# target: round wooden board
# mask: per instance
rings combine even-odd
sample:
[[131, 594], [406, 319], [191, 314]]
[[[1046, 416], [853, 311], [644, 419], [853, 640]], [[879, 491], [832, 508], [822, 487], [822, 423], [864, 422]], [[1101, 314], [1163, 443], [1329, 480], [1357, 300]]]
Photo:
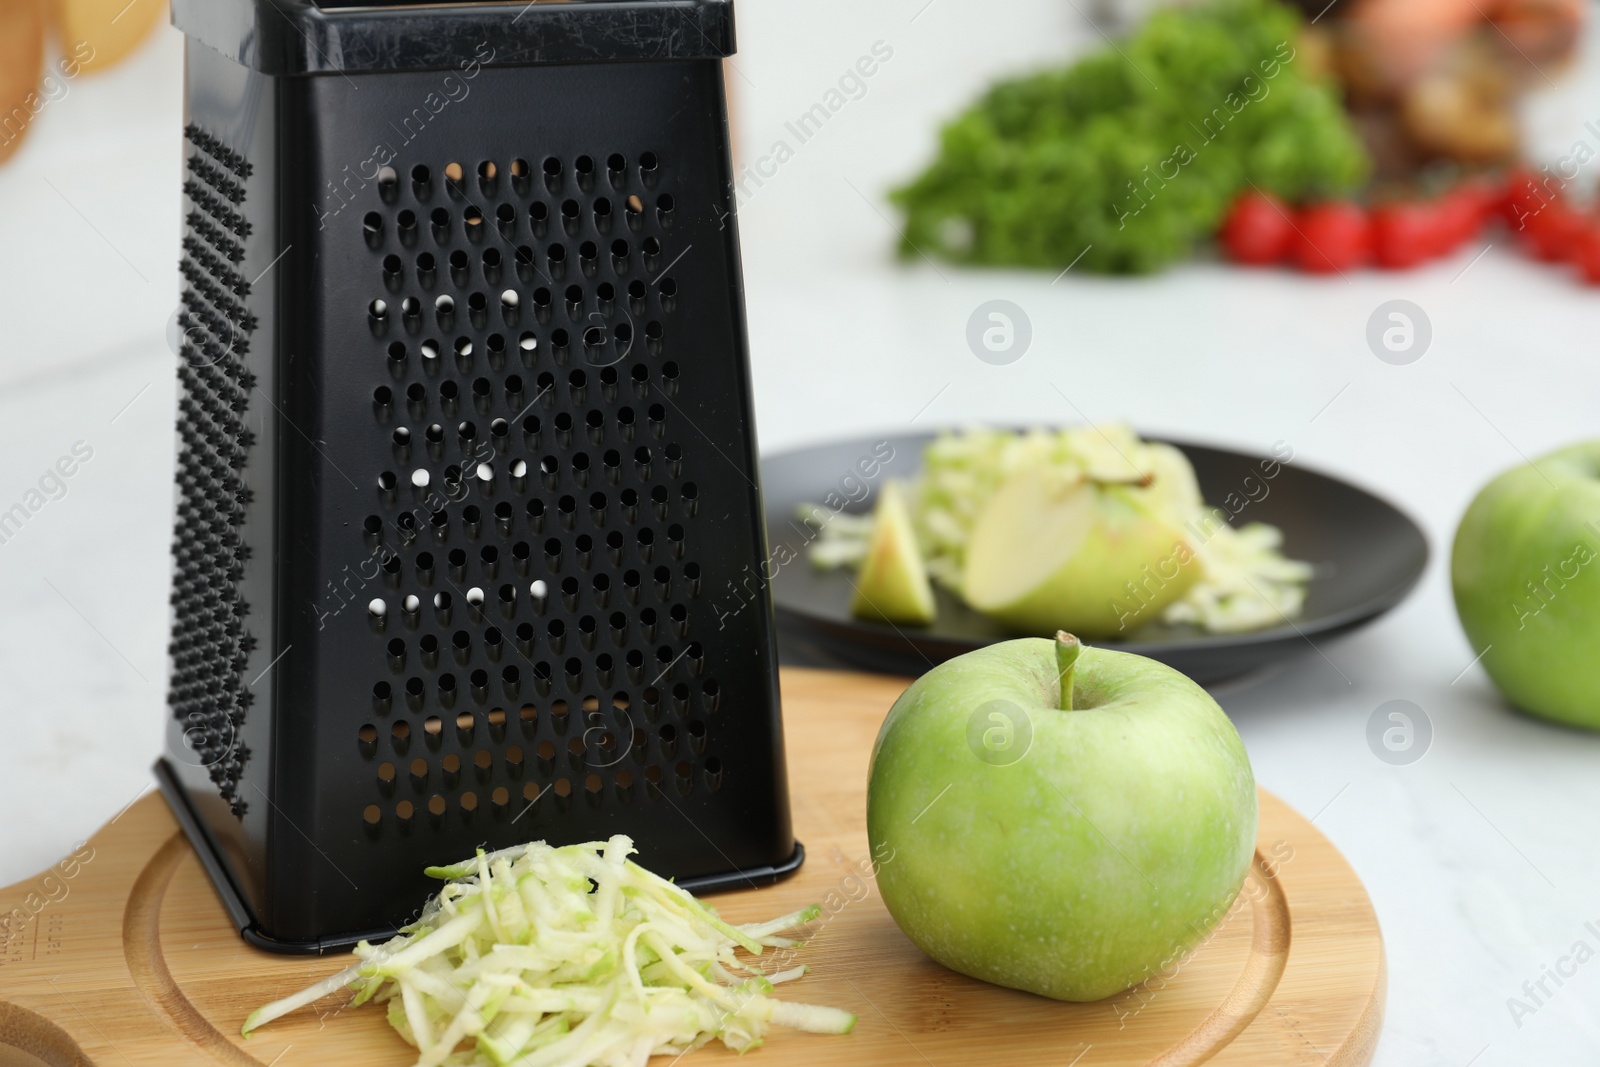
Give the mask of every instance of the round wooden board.
[[[977, 1067], [1021, 1063], [1084, 1067], [1183, 1066], [1205, 1063], [1258, 1067], [1354, 1067], [1370, 1063], [1382, 1017], [1386, 979], [1382, 939], [1370, 901], [1350, 866], [1310, 823], [1264, 791], [1255, 865], [1239, 903], [1209, 939], [1168, 973], [1114, 998], [1091, 1004], [1063, 1004], [981, 983], [945, 970], [925, 957], [897, 930], [874, 891], [864, 824], [864, 792], [869, 752], [883, 715], [906, 683], [874, 676], [793, 670], [782, 678], [796, 832], [810, 855], [801, 873], [778, 886], [716, 896], [718, 910], [735, 922], [762, 920], [814, 901], [825, 911], [799, 958], [813, 973], [783, 991], [786, 997], [850, 1008], [861, 1016], [853, 1034], [835, 1039], [777, 1031], [748, 1063], [777, 1067], [818, 1063]], [[415, 1055], [388, 1027], [379, 1007], [350, 1008], [341, 994], [271, 1025], [246, 1042], [237, 1031], [248, 1011], [344, 967], [346, 958], [283, 957], [252, 949], [239, 938], [161, 798], [152, 793], [116, 817], [71, 859], [37, 878], [0, 890], [0, 913], [10, 913], [0, 941], [0, 1044], [0, 1065], [18, 1049], [49, 1065], [166, 1066], [177, 1062], [290, 1067], [301, 1064], [407, 1065]], [[720, 1045], [683, 1057], [683, 1066], [731, 1060]]]

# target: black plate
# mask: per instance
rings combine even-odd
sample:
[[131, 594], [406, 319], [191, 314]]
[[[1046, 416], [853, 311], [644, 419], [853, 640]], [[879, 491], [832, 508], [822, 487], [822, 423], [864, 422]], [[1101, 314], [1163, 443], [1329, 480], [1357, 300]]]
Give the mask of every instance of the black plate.
[[[1220, 682], [1313, 650], [1312, 643], [1354, 630], [1400, 603], [1422, 575], [1429, 555], [1426, 539], [1416, 524], [1388, 502], [1343, 481], [1290, 463], [1275, 465], [1264, 457], [1173, 441], [1193, 463], [1205, 501], [1234, 512], [1232, 525], [1267, 522], [1283, 530], [1285, 554], [1316, 565], [1303, 613], [1291, 623], [1241, 634], [1212, 635], [1190, 626], [1147, 625], [1127, 640], [1097, 643], [1161, 660], [1205, 685]], [[853, 619], [848, 610], [852, 591], [847, 570], [820, 571], [806, 559], [807, 529], [795, 519], [798, 506], [810, 502], [854, 514], [871, 512], [877, 487], [887, 478], [907, 479], [920, 470], [923, 449], [933, 433], [831, 443], [763, 457], [762, 470], [771, 558], [768, 563], [782, 642], [791, 647], [808, 647], [839, 663], [887, 673], [918, 675], [939, 662], [1015, 635], [970, 609], [946, 589], [937, 589], [939, 615], [929, 628], [895, 626]]]

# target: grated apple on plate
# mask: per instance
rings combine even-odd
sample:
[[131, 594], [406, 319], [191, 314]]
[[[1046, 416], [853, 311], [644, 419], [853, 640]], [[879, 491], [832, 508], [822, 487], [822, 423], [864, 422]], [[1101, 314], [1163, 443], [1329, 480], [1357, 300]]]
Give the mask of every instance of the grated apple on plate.
[[[925, 447], [923, 470], [911, 485], [908, 497], [925, 566], [932, 580], [954, 591], [961, 590], [967, 545], [985, 506], [1007, 479], [1021, 469], [1043, 465], [1067, 478], [1079, 475], [1105, 481], [1148, 478], [1159, 506], [1190, 533], [1190, 544], [1203, 570], [1195, 585], [1161, 614], [1162, 623], [1193, 625], [1212, 633], [1238, 633], [1270, 626], [1301, 615], [1312, 566], [1284, 556], [1281, 530], [1262, 522], [1231, 527], [1223, 510], [1205, 503], [1188, 459], [1171, 445], [1143, 441], [1125, 424], [1020, 432], [984, 428], [942, 433]], [[805, 505], [798, 516], [820, 530], [808, 553], [813, 565], [827, 569], [856, 565], [865, 553], [873, 523], [871, 515], [834, 514], [819, 506]]]

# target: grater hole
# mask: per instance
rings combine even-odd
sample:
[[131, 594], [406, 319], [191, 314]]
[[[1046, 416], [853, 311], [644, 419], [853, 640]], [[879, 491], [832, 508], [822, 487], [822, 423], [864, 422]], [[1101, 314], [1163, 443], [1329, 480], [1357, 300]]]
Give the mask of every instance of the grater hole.
[[396, 770], [394, 764], [389, 762], [384, 762], [379, 765], [377, 775], [380, 782], [386, 784], [390, 784], [394, 782], [396, 778]]
[[377, 804], [372, 804], [365, 807], [363, 814], [363, 819], [368, 826], [376, 826], [379, 822], [381, 818], [381, 810]]
[[562, 171], [562, 166], [559, 159], [553, 156], [546, 158], [543, 162], [543, 172], [549, 178], [560, 178]]
[[408, 800], [403, 800], [397, 804], [395, 810], [397, 818], [403, 823], [408, 823], [414, 817], [415, 811], [414, 805]]
[[431, 180], [431, 174], [430, 170], [426, 165], [418, 164], [412, 168], [412, 181], [418, 184], [428, 184]]
[[369, 305], [369, 317], [375, 321], [383, 321], [387, 319], [388, 313], [388, 305], [383, 299], [374, 299]]
[[565, 799], [570, 797], [572, 793], [572, 787], [571, 783], [568, 779], [562, 778], [556, 781], [552, 787], [553, 790], [559, 798]]
[[455, 162], [451, 162], [444, 168], [444, 173], [448, 181], [460, 183], [464, 177], [464, 171], [461, 165]]
[[478, 171], [479, 178], [485, 181], [492, 181], [497, 177], [498, 171], [496, 164], [492, 161], [484, 161], [479, 164]]
[[401, 720], [394, 723], [391, 729], [391, 736], [394, 742], [398, 744], [402, 744], [409, 739], [410, 733], [410, 725], [405, 721]]
[[468, 229], [469, 234], [472, 234], [475, 229], [482, 226], [483, 222], [483, 216], [481, 210], [475, 206], [468, 206], [463, 213], [463, 217]]
[[[437, 716], [429, 716], [424, 723], [424, 732], [430, 736], [437, 737], [442, 736], [443, 726], [442, 720]], [[447, 762], [452, 757], [446, 757]]]
[[539, 799], [542, 794], [541, 788], [535, 783], [529, 782], [524, 786], [522, 794], [523, 798], [531, 804]]
[[531, 175], [531, 167], [528, 161], [519, 157], [512, 160], [510, 166], [510, 170], [513, 178], [518, 179], [525, 179]]
[[387, 613], [387, 603], [381, 598], [375, 598], [369, 602], [368, 609], [369, 615], [375, 619], [383, 619]]
[[463, 810], [470, 813], [476, 811], [478, 804], [478, 800], [475, 792], [469, 790], [462, 794], [459, 803]]
[[451, 217], [450, 212], [445, 207], [438, 207], [430, 214], [431, 221], [434, 226], [441, 229], [446, 229], [450, 226]]
[[445, 812], [447, 807], [446, 802], [442, 796], [436, 794], [429, 798], [427, 805], [429, 813], [435, 816], [442, 816]]
[[626, 203], [627, 209], [631, 214], [636, 215], [642, 214], [643, 210], [643, 201], [636, 195], [630, 195], [627, 199]]
[[375, 743], [377, 739], [377, 730], [375, 726], [371, 724], [366, 724], [359, 728], [358, 735], [360, 742], [364, 745], [370, 745]]

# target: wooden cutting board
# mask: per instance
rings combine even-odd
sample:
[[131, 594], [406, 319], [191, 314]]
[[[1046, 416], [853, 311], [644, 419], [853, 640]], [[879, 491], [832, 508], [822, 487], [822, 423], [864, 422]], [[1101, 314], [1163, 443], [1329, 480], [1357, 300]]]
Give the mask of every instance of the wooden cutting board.
[[[1106, 1001], [1074, 1006], [990, 986], [947, 971], [922, 955], [895, 927], [872, 887], [864, 822], [864, 791], [870, 747], [883, 717], [905, 682], [864, 675], [794, 670], [782, 676], [796, 829], [810, 856], [800, 874], [778, 886], [714, 897], [717, 907], [735, 923], [768, 918], [811, 902], [823, 903], [824, 915], [802, 957], [813, 973], [781, 991], [789, 998], [850, 1008], [861, 1017], [851, 1036], [822, 1037], [778, 1031], [744, 1063], [758, 1067], [826, 1064], [961, 1067], [1025, 1063], [1063, 1067], [1185, 1066], [1206, 1063], [1259, 1067], [1346, 1067], [1370, 1063], [1383, 1013], [1386, 963], [1372, 903], [1347, 863], [1313, 825], [1263, 792], [1256, 864], [1239, 903], [1215, 933], [1172, 973]], [[11, 915], [0, 955], [0, 1044], [0, 1066], [169, 1067], [173, 1064], [404, 1066], [413, 1053], [388, 1027], [380, 1007], [351, 1008], [336, 995], [243, 1041], [237, 1031], [248, 1011], [343, 968], [346, 957], [283, 957], [243, 944], [159, 795], [150, 794], [112, 820], [76, 855], [48, 873], [0, 891], [0, 913]], [[683, 1067], [732, 1060], [718, 1044], [682, 1058]]]

